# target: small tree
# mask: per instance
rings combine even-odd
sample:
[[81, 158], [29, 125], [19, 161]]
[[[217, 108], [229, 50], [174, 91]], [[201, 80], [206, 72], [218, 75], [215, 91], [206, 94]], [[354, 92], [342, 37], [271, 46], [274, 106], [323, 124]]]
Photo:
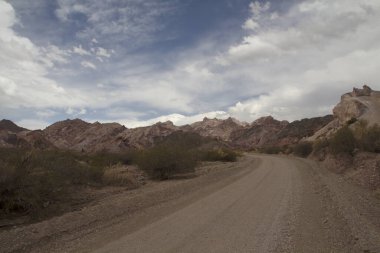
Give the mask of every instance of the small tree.
[[317, 139], [313, 144], [313, 151], [315, 152], [319, 152], [323, 150], [328, 147], [329, 147], [329, 142], [327, 138], [323, 138], [321, 139]]
[[169, 178], [176, 174], [194, 172], [197, 162], [197, 158], [195, 152], [190, 150], [185, 149], [178, 146], [158, 145], [148, 150], [142, 151], [137, 160], [137, 165], [148, 174], [150, 178], [155, 179], [164, 180]]
[[295, 155], [302, 157], [307, 157], [313, 150], [313, 148], [312, 143], [308, 142], [300, 142], [293, 147], [293, 151]]
[[380, 128], [378, 125], [374, 125], [372, 126], [367, 128], [367, 129], [362, 136], [362, 137], [360, 140], [360, 145], [363, 150], [369, 152], [373, 152], [380, 153]]
[[330, 142], [330, 148], [333, 154], [340, 154], [344, 153], [348, 154], [353, 155], [353, 152], [357, 145], [356, 146], [356, 141], [354, 135], [352, 131], [348, 126], [344, 126], [335, 133]]

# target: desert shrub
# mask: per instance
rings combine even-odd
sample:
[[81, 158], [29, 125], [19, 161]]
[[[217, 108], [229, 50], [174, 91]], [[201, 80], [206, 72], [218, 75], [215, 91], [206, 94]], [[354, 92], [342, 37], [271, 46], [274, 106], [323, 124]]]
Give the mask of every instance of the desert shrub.
[[141, 169], [145, 171], [150, 178], [154, 179], [163, 180], [168, 179], [174, 175], [178, 174], [194, 172], [197, 161], [197, 155], [195, 151], [186, 149], [179, 146], [167, 145], [161, 144], [147, 150], [141, 151], [137, 159], [137, 164]]
[[259, 152], [267, 154], [278, 154], [282, 152], [283, 151], [282, 147], [276, 146], [265, 146], [267, 147], [263, 147], [259, 149]]
[[368, 128], [368, 121], [362, 119], [358, 121], [357, 121], [355, 125], [354, 126], [354, 134], [356, 138], [357, 139], [359, 140], [363, 138], [363, 137], [366, 133]]
[[104, 172], [103, 179], [104, 184], [108, 185], [121, 186], [125, 186], [129, 188], [138, 188], [141, 184], [141, 177], [142, 177], [141, 173], [136, 167], [123, 165], [121, 164], [115, 164], [117, 165], [113, 165], [106, 167]]
[[340, 154], [344, 153], [352, 155], [354, 150], [356, 147], [356, 140], [354, 136], [353, 131], [347, 126], [345, 126], [338, 130], [331, 139], [330, 142], [330, 149], [333, 154]]
[[380, 153], [380, 128], [377, 124], [372, 126], [368, 127], [364, 132], [359, 140], [358, 140], [360, 148], [365, 151], [369, 152], [373, 152]]
[[238, 153], [232, 150], [224, 148], [225, 149], [218, 149], [202, 151], [201, 152], [200, 156], [201, 160], [206, 161], [214, 161], [231, 162], [235, 162], [237, 159], [239, 155]]
[[161, 145], [174, 146], [183, 148], [192, 149], [200, 147], [201, 145], [206, 143], [210, 141], [208, 138], [203, 137], [196, 133], [189, 132], [177, 131], [167, 136], [160, 142], [156, 145]]
[[318, 152], [329, 147], [329, 143], [328, 139], [324, 138], [323, 139], [319, 139], [314, 142], [313, 145], [313, 152]]
[[345, 123], [348, 125], [350, 125], [355, 123], [356, 121], [357, 123], [357, 118], [354, 117], [352, 118]]
[[109, 164], [109, 160], [98, 154], [90, 156], [91, 155], [84, 155], [77, 153], [66, 151], [34, 151], [30, 157], [29, 163], [32, 168], [40, 168], [44, 171], [47, 171], [55, 177], [58, 185], [65, 184], [89, 184], [100, 183], [104, 167]]
[[308, 142], [301, 142], [293, 146], [293, 153], [298, 156], [303, 157], [307, 157], [313, 150], [313, 148], [312, 143]]
[[[25, 212], [31, 212], [37, 210], [42, 206], [44, 202], [49, 200], [55, 195], [54, 178], [51, 172], [42, 169], [38, 167], [33, 167], [32, 160], [32, 153], [28, 152], [22, 153], [19, 151], [14, 150], [19, 156], [14, 156], [10, 153], [8, 157], [2, 157], [0, 169], [1, 178], [0, 191], [0, 217], [5, 214], [12, 212], [24, 213]], [[4, 154], [11, 151], [2, 150], [0, 153]]]
[[10, 213], [23, 213], [38, 214], [44, 203], [59, 201], [62, 197], [66, 195], [68, 187], [76, 185], [101, 185], [103, 181], [104, 168], [120, 162], [123, 158], [123, 156], [108, 154], [85, 155], [80, 153], [54, 150], [29, 150], [0, 148], [0, 216]]

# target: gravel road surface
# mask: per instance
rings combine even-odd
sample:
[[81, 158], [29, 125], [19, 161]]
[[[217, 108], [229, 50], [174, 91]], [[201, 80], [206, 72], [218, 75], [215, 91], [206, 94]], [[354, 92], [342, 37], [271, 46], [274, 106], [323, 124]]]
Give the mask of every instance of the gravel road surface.
[[[371, 192], [355, 186], [340, 176], [331, 173], [309, 160], [280, 156], [258, 155], [247, 155], [235, 164], [220, 164], [218, 170], [197, 178], [168, 183], [143, 190], [130, 197], [116, 196], [105, 202], [82, 211], [77, 214], [71, 214], [39, 224], [0, 233], [0, 244], [10, 242], [18, 234], [22, 238], [14, 242], [16, 246], [3, 247], [4, 252], [18, 251], [45, 252], [185, 252], [260, 252], [380, 252], [380, 200], [374, 197]], [[53, 222], [58, 227], [68, 219], [77, 219], [82, 216], [82, 221], [53, 233], [47, 235], [40, 231], [41, 224], [48, 226]], [[29, 233], [34, 229], [35, 233], [34, 242]], [[120, 212], [124, 208], [130, 211]], [[132, 211], [131, 206], [137, 207]]]

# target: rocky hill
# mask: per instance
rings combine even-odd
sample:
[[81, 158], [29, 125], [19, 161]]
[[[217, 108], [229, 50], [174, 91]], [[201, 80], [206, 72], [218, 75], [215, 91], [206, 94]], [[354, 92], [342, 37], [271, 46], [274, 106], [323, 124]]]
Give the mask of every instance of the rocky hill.
[[128, 129], [124, 131], [118, 136], [123, 143], [125, 147], [140, 148], [151, 147], [155, 143], [161, 140], [165, 137], [175, 132], [181, 130], [170, 121], [168, 121], [163, 123], [159, 122], [151, 126], [145, 127], [141, 127], [132, 129]]
[[14, 133], [18, 133], [22, 131], [26, 131], [27, 129], [17, 126], [16, 124], [9, 120], [4, 119], [0, 121], [0, 131], [4, 131]]
[[183, 129], [187, 131], [192, 131], [197, 133], [205, 137], [213, 137], [219, 140], [227, 142], [232, 141], [232, 134], [237, 131], [243, 131], [247, 129], [249, 125], [248, 123], [244, 123], [230, 117], [226, 120], [218, 119], [208, 119], [206, 116], [202, 121], [193, 123], [189, 126], [185, 126]]
[[260, 147], [265, 146], [269, 143], [274, 143], [274, 135], [279, 132], [290, 123], [286, 121], [279, 121], [270, 116], [267, 117], [263, 117], [258, 119], [252, 123], [249, 127], [242, 129], [238, 129], [234, 131], [231, 135], [231, 140], [235, 147], [240, 147], [249, 149], [252, 148], [256, 148]]
[[369, 125], [380, 124], [380, 92], [372, 90], [368, 85], [364, 85], [362, 89], [357, 88], [353, 88], [353, 91], [345, 94], [341, 96], [341, 101], [334, 107], [333, 112], [334, 119], [328, 124], [324, 127], [317, 131], [315, 133], [312, 137], [308, 138], [308, 140], [313, 141], [320, 138], [328, 137], [337, 131], [338, 129], [347, 124], [355, 124], [358, 120], [363, 120], [367, 121]]
[[36, 131], [31, 131], [27, 129], [21, 127], [9, 120], [4, 119], [0, 121], [0, 147], [5, 147], [12, 148], [10, 147], [27, 148], [38, 148], [47, 149], [55, 146], [47, 140], [44, 133], [40, 130]]
[[129, 129], [117, 123], [110, 123], [102, 124], [98, 122], [89, 123], [79, 119], [67, 120], [57, 122], [41, 131], [30, 131], [19, 126], [8, 120], [0, 120], [0, 147], [52, 148], [67, 149], [84, 152], [97, 152], [102, 151], [117, 152], [132, 148], [143, 148], [150, 147], [164, 138], [178, 131], [197, 133], [204, 137], [211, 138], [221, 143], [241, 149], [254, 149], [264, 147], [283, 146], [295, 144], [302, 140], [312, 141], [333, 133], [348, 122], [364, 119], [371, 124], [380, 123], [380, 92], [373, 90], [365, 85], [362, 90], [354, 88], [352, 92], [343, 95], [340, 102], [333, 110], [333, 115], [300, 120], [292, 122], [284, 121], [279, 121], [270, 116], [260, 118], [250, 124], [231, 118], [225, 120], [205, 118], [201, 121], [188, 125], [178, 127], [171, 122], [157, 123], [151, 126]]
[[118, 136], [127, 128], [117, 123], [109, 123], [103, 124], [96, 122], [92, 124], [79, 119], [69, 120], [57, 122], [43, 130], [47, 140], [54, 144], [58, 149], [67, 149], [85, 152], [95, 152], [104, 151], [117, 152], [124, 147], [121, 138]]

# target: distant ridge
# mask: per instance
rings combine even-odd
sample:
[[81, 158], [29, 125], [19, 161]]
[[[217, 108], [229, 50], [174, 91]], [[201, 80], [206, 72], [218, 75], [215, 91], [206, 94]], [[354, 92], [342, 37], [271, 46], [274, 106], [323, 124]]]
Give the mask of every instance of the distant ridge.
[[0, 120], [0, 147], [19, 147], [22, 143], [22, 147], [55, 148], [91, 153], [96, 152], [121, 152], [131, 148], [145, 149], [150, 147], [176, 132], [184, 132], [195, 133], [228, 146], [246, 150], [255, 149], [265, 147], [286, 146], [296, 144], [302, 140], [314, 140], [339, 129], [353, 118], [367, 120], [371, 123], [380, 123], [380, 92], [373, 90], [365, 85], [362, 90], [355, 88], [352, 92], [342, 95], [341, 100], [333, 110], [334, 115], [298, 120], [292, 122], [275, 120], [272, 116], [262, 117], [251, 123], [245, 123], [232, 118], [224, 119], [211, 119], [205, 118], [201, 121], [186, 126], [176, 126], [170, 121], [157, 123], [150, 126], [134, 128], [129, 129], [118, 123], [89, 123], [79, 119], [69, 119], [52, 124], [43, 130], [31, 131], [18, 126], [9, 120]]
[[16, 133], [18, 133], [24, 131], [29, 131], [28, 129], [24, 128], [21, 127], [17, 125], [11, 121], [6, 119], [4, 119], [0, 121], [0, 131], [2, 130], [11, 132]]

